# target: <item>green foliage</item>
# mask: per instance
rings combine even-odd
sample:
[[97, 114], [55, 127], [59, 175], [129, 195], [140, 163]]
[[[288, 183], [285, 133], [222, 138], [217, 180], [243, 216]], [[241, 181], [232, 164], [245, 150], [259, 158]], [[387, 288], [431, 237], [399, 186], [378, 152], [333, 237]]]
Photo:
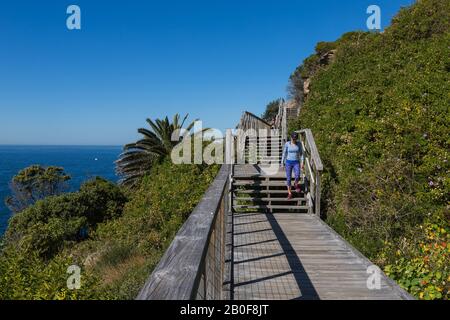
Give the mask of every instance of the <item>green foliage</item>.
[[358, 42], [363, 33], [359, 32], [350, 32], [345, 34], [338, 40], [334, 42], [319, 42], [315, 48], [315, 53], [305, 59], [301, 65], [297, 67], [295, 71], [290, 75], [288, 89], [291, 96], [297, 103], [301, 103], [303, 101], [304, 83], [306, 79], [311, 78], [321, 70], [325, 69], [329, 66], [331, 62], [326, 56], [327, 54], [336, 52], [342, 42]]
[[[450, 146], [450, 56], [447, 51], [450, 46], [449, 1], [423, 0], [409, 8], [403, 9], [384, 33], [348, 33], [336, 42], [336, 54], [334, 62], [324, 68], [317, 67], [317, 53], [295, 71], [311, 77], [310, 92], [302, 108], [296, 127], [312, 128], [325, 168], [323, 182], [323, 207], [329, 223], [360, 250], [381, 265], [390, 265], [391, 275], [402, 284], [412, 276], [406, 268], [416, 268], [416, 259], [420, 259], [422, 253], [416, 249], [420, 245], [415, 240], [424, 232], [418, 226], [426, 227], [439, 217], [449, 217], [443, 212], [450, 200], [450, 167], [448, 162]], [[450, 264], [447, 254], [444, 263], [431, 264], [424, 272], [432, 278], [438, 272], [444, 274], [443, 266]], [[415, 296], [426, 298], [448, 298], [445, 294], [427, 293], [405, 285]], [[409, 244], [408, 257], [391, 254], [403, 238]], [[448, 225], [442, 224], [442, 228], [449, 233]], [[300, 96], [302, 88], [298, 86], [296, 94]]]
[[[172, 163], [168, 156], [176, 142], [171, 140], [174, 131], [183, 127], [186, 116], [181, 123], [177, 114], [171, 124], [168, 119], [148, 121], [153, 130], [139, 129], [144, 139], [125, 147], [125, 152], [118, 161], [119, 172], [124, 175], [126, 184], [136, 184], [134, 189], [121, 187], [100, 178], [83, 183], [78, 192], [57, 195], [41, 192], [38, 201], [11, 218], [5, 237], [0, 242], [0, 299], [134, 299], [138, 292], [183, 223], [192, 211], [216, 175], [219, 165], [177, 165]], [[22, 186], [21, 191], [34, 196], [34, 190], [56, 190], [59, 182], [68, 179], [60, 168], [42, 168], [37, 165], [20, 172], [14, 181]], [[80, 290], [68, 290], [67, 285], [67, 268], [74, 264], [82, 267], [82, 281]], [[184, 139], [193, 126], [193, 122], [186, 129], [188, 133], [180, 133]]]
[[[176, 114], [171, 123], [168, 118], [155, 120], [147, 119], [147, 123], [150, 125], [151, 129], [140, 128], [137, 132], [144, 136], [141, 140], [124, 146], [124, 151], [120, 156], [119, 160], [116, 162], [117, 172], [122, 178], [120, 183], [124, 185], [134, 187], [138, 186], [142, 178], [149, 173], [154, 164], [170, 154], [173, 148], [180, 141], [173, 141], [172, 136], [178, 130], [183, 129], [184, 123], [188, 116], [187, 114], [180, 122], [180, 115]], [[180, 138], [184, 138], [194, 126], [195, 120], [185, 128], [185, 133], [178, 132]]]
[[320, 42], [316, 45], [315, 50], [316, 54], [319, 56], [321, 56], [337, 48], [337, 43], [335, 42]]
[[419, 0], [415, 5], [409, 8], [403, 8], [392, 21], [392, 27], [387, 31], [392, 38], [396, 40], [417, 41], [417, 40], [430, 38], [436, 35], [441, 35], [449, 32], [450, 18], [446, 13], [450, 12], [450, 2], [446, 0], [440, 1]]
[[78, 264], [80, 263], [70, 258], [58, 256], [48, 262], [44, 262], [36, 252], [30, 252], [26, 254], [13, 248], [9, 248], [2, 251], [0, 257], [0, 299], [5, 299], [16, 300], [21, 299], [32, 300], [40, 300], [44, 299], [51, 300], [99, 299], [106, 299], [108, 296], [98, 291], [97, 287], [99, 283], [98, 279], [93, 275], [82, 269], [81, 274], [81, 288], [78, 290], [68, 290], [67, 285], [68, 275], [67, 270], [70, 265]]
[[43, 167], [39, 165], [33, 165], [20, 171], [11, 181], [11, 187], [13, 195], [5, 199], [6, 204], [12, 212], [16, 213], [21, 211], [40, 200], [46, 197], [63, 193], [67, 188], [66, 182], [70, 180], [70, 176], [66, 175], [63, 168], [57, 167]]
[[313, 54], [304, 60], [303, 65], [304, 66], [300, 69], [301, 71], [300, 73], [302, 78], [308, 78], [310, 77], [318, 71], [320, 67], [319, 60], [320, 62], [320, 56], [317, 54]]
[[439, 221], [439, 223], [427, 223], [419, 228], [423, 233], [419, 240], [403, 238], [402, 243], [404, 248], [401, 250], [396, 246], [391, 243], [387, 243], [382, 253], [387, 255], [395, 252], [397, 256], [392, 264], [386, 265], [384, 269], [385, 273], [396, 280], [401, 286], [421, 299], [429, 300], [438, 299], [450, 299], [450, 238], [448, 221]]
[[281, 99], [279, 99], [277, 100], [271, 101], [266, 107], [266, 109], [262, 116], [262, 119], [266, 121], [270, 121], [274, 120], [278, 113]]
[[126, 198], [117, 186], [99, 177], [82, 185], [79, 192], [71, 193], [49, 197], [39, 201], [34, 205], [15, 215], [10, 221], [5, 237], [6, 243], [25, 251], [38, 253], [42, 258], [50, 258], [61, 250], [67, 242], [74, 242], [82, 240], [81, 230], [94, 230], [97, 224], [120, 215]]
[[[133, 191], [126, 189], [128, 199], [119, 187], [99, 178], [84, 184], [78, 192], [46, 198], [20, 213], [11, 220], [5, 240], [0, 249], [0, 299], [134, 299], [138, 292], [183, 223], [213, 180], [218, 170], [219, 166], [193, 165], [175, 165], [168, 159], [153, 166], [149, 174], [144, 177], [139, 187]], [[66, 283], [68, 278], [67, 267], [74, 264], [82, 267], [81, 280], [81, 290], [68, 290]], [[81, 237], [79, 231], [88, 227], [89, 237]]]
[[[212, 182], [218, 170], [218, 166], [180, 165], [175, 165], [168, 159], [162, 163], [152, 168], [151, 173], [144, 178], [139, 188], [133, 191], [132, 198], [125, 206], [123, 215], [119, 218], [102, 225], [97, 229], [96, 244], [101, 246], [97, 250], [103, 252], [98, 264], [98, 273], [104, 277], [106, 284], [105, 288], [120, 298], [134, 298], [148, 276], [179, 229], [201, 198], [208, 187]], [[118, 275], [117, 266], [122, 270]], [[110, 277], [113, 273], [116, 277]]]

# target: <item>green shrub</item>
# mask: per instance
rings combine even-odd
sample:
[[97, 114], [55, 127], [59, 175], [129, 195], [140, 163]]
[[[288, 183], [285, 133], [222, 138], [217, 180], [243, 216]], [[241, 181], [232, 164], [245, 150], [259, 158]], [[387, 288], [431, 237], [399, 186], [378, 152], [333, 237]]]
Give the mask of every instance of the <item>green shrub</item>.
[[83, 269], [81, 271], [81, 289], [68, 289], [67, 284], [68, 277], [71, 275], [67, 273], [68, 267], [72, 265], [81, 265], [79, 262], [67, 257], [57, 256], [45, 263], [36, 252], [29, 252], [25, 253], [9, 247], [7, 250], [3, 250], [0, 256], [0, 300], [7, 300], [29, 299], [40, 300], [44, 299], [59, 300], [90, 299], [105, 299], [109, 296], [102, 293], [97, 290], [99, 282], [97, 278]]
[[387, 30], [390, 36], [396, 40], [415, 41], [421, 39], [426, 39], [436, 35], [441, 35], [449, 32], [450, 18], [448, 14], [450, 11], [450, 1], [435, 0], [431, 1], [427, 0], [419, 0], [414, 6], [407, 8], [403, 8], [392, 21], [392, 27]]
[[385, 247], [381, 255], [391, 255], [394, 251], [396, 256], [389, 259], [393, 263], [386, 265], [384, 269], [385, 273], [394, 279], [404, 288], [421, 299], [431, 300], [438, 299], [450, 299], [450, 237], [448, 221], [441, 220], [437, 223], [427, 222], [419, 227], [421, 231], [420, 236], [412, 239], [404, 238], [402, 240], [403, 247], [399, 249], [397, 245], [387, 242]]
[[122, 216], [99, 226], [96, 233], [95, 242], [97, 251], [102, 252], [102, 256], [94, 266], [97, 270], [97, 274], [104, 280], [104, 291], [111, 293], [114, 297], [124, 299], [133, 299], [136, 295], [183, 223], [200, 200], [208, 187], [214, 179], [218, 170], [219, 166], [179, 165], [175, 165], [168, 159], [162, 163], [153, 167], [149, 175], [144, 178], [139, 188], [130, 195], [131, 200], [126, 204]]
[[321, 56], [337, 48], [337, 46], [336, 42], [320, 42], [316, 45], [315, 50], [317, 55]]
[[37, 202], [36, 204], [17, 214], [11, 219], [5, 236], [6, 243], [27, 252], [38, 252], [42, 257], [50, 258], [61, 250], [67, 242], [75, 242], [81, 240], [85, 237], [82, 233], [83, 230], [94, 231], [98, 223], [117, 217], [122, 213], [122, 209], [126, 201], [126, 197], [117, 186], [100, 178], [97, 178], [82, 185], [79, 192], [70, 193], [46, 198]]
[[[310, 92], [302, 108], [298, 121], [292, 126], [312, 129], [321, 156], [325, 166], [323, 177], [323, 206], [328, 222], [368, 257], [383, 266], [390, 265], [390, 275], [401, 283], [403, 279], [410, 279], [409, 268], [416, 268], [416, 260], [422, 257], [417, 239], [423, 232], [418, 225], [426, 227], [430, 220], [442, 215], [450, 200], [450, 167], [449, 162], [450, 138], [450, 56], [447, 51], [450, 46], [449, 1], [423, 0], [409, 8], [403, 9], [384, 33], [348, 33], [336, 41], [337, 51], [334, 62], [325, 68], [317, 68], [311, 80]], [[444, 274], [444, 265], [450, 264], [447, 254], [445, 262], [431, 264], [424, 272], [432, 277], [437, 273]], [[449, 298], [446, 294], [429, 293], [405, 285], [410, 292], [421, 298]], [[400, 256], [394, 254], [401, 242], [408, 243], [408, 250], [402, 251]], [[311, 70], [311, 58], [296, 70]], [[448, 233], [449, 227], [441, 223], [441, 227]]]
[[[168, 158], [160, 164], [156, 164], [137, 190], [127, 191], [128, 199], [119, 187], [102, 179], [95, 179], [84, 184], [78, 192], [47, 198], [16, 215], [10, 222], [5, 241], [0, 248], [0, 299], [134, 299], [155, 266], [179, 229], [213, 180], [218, 170], [219, 166], [191, 165], [173, 165]], [[67, 267], [74, 264], [82, 267], [81, 290], [69, 290], [66, 284], [68, 276]], [[84, 228], [89, 228], [89, 238], [81, 237], [80, 231]]]
[[18, 174], [14, 176], [11, 182], [11, 187], [12, 195], [5, 199], [6, 204], [12, 212], [16, 213], [21, 211], [40, 200], [53, 195], [58, 195], [64, 192], [68, 189], [67, 181], [70, 180], [70, 176], [65, 173], [63, 168], [57, 167], [43, 167], [39, 165], [33, 165], [24, 169], [20, 170]]
[[267, 103], [266, 109], [261, 118], [267, 121], [271, 121], [275, 119], [279, 111], [280, 99], [272, 101], [268, 104]]

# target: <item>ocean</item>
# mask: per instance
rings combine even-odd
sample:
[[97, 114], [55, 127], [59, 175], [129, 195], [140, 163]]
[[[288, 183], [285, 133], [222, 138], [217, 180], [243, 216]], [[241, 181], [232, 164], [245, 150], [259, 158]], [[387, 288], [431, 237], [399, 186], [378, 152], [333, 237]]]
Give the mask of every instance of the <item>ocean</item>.
[[6, 229], [11, 213], [4, 203], [4, 199], [11, 193], [9, 187], [12, 177], [22, 169], [34, 164], [38, 164], [44, 166], [54, 166], [63, 167], [66, 173], [71, 176], [71, 180], [69, 181], [70, 191], [74, 191], [78, 189], [83, 182], [95, 176], [100, 176], [113, 182], [117, 182], [118, 178], [115, 173], [115, 167], [114, 162], [122, 151], [122, 147], [118, 146], [0, 146], [0, 235], [2, 235]]

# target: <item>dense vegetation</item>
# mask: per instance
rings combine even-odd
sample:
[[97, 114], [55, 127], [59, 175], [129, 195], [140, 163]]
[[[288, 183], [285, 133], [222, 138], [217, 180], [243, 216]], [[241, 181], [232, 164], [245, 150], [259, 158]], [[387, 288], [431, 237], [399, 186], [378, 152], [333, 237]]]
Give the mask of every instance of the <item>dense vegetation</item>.
[[262, 115], [262, 119], [268, 122], [274, 121], [277, 115], [279, 110], [279, 106], [281, 101], [280, 99], [272, 101], [271, 102], [267, 104], [265, 111]]
[[[324, 211], [330, 224], [367, 256], [383, 267], [387, 274], [419, 299], [449, 299], [450, 279], [450, 188], [449, 161], [450, 139], [450, 1], [434, 0], [422, 0], [410, 7], [402, 9], [392, 22], [391, 26], [382, 33], [353, 32], [332, 43], [319, 43], [315, 54], [308, 58], [291, 76], [291, 89], [294, 97], [302, 97], [305, 79], [310, 80], [310, 91], [306, 98], [298, 121], [290, 126], [312, 128], [325, 167], [323, 191]], [[333, 50], [333, 62], [323, 60], [324, 53]]]
[[138, 186], [142, 179], [151, 169], [154, 164], [159, 162], [163, 158], [169, 155], [176, 144], [178, 144], [186, 135], [190, 135], [196, 120], [192, 121], [186, 128], [182, 128], [188, 116], [187, 114], [181, 121], [179, 114], [176, 114], [171, 122], [167, 116], [163, 119], [156, 119], [154, 122], [151, 118], [146, 120], [151, 129], [142, 128], [138, 129], [138, 133], [144, 136], [136, 142], [128, 144], [124, 146], [124, 151], [116, 162], [117, 172], [121, 177], [120, 184], [125, 186], [134, 187]]
[[68, 181], [72, 178], [64, 172], [63, 168], [50, 166], [51, 167], [45, 167], [38, 165], [33, 165], [20, 171], [12, 180], [10, 186], [12, 193], [12, 195], [6, 198], [5, 202], [9, 209], [14, 213], [20, 212], [38, 201], [53, 195], [58, 195], [68, 190], [67, 180]]
[[[14, 216], [10, 222], [0, 253], [0, 299], [133, 299], [180, 227], [214, 178], [218, 170], [218, 166], [194, 165], [174, 165], [168, 159], [160, 163], [154, 165], [150, 173], [146, 175], [137, 189], [132, 192], [99, 178], [86, 183], [76, 192], [46, 198]], [[67, 269], [71, 265], [81, 266], [81, 288], [77, 290], [68, 290], [66, 283], [68, 278]]]
[[[177, 115], [171, 124], [168, 119], [152, 122], [153, 131], [140, 129], [145, 138], [132, 147], [127, 146], [121, 160], [134, 155], [138, 146], [143, 155], [133, 158], [130, 165], [125, 160], [119, 164], [128, 178], [133, 179], [132, 187], [114, 184], [101, 178], [96, 178], [83, 184], [77, 192], [61, 193], [63, 183], [69, 179], [62, 168], [33, 166], [20, 171], [12, 181], [14, 194], [10, 201], [21, 205], [21, 209], [16, 211], [0, 244], [0, 299], [134, 299], [176, 233], [200, 199], [218, 171], [218, 165], [207, 165], [173, 164], [168, 155], [175, 143], [170, 138], [172, 133], [183, 126]], [[81, 268], [81, 286], [78, 290], [69, 288], [67, 282], [71, 275], [67, 268], [74, 265]]]

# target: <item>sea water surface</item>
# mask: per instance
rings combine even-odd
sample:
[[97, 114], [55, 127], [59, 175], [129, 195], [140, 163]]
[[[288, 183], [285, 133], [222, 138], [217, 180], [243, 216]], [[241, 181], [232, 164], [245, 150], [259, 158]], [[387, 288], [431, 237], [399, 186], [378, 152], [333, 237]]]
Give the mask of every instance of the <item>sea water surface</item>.
[[71, 180], [69, 181], [70, 191], [76, 191], [82, 183], [96, 176], [100, 176], [113, 182], [117, 182], [118, 178], [115, 174], [115, 169], [114, 162], [123, 149], [119, 146], [4, 146], [0, 145], [0, 236], [4, 233], [11, 213], [6, 206], [4, 200], [10, 193], [9, 185], [12, 177], [22, 169], [34, 164], [38, 164], [44, 166], [54, 166], [63, 167], [66, 173], [71, 176]]

